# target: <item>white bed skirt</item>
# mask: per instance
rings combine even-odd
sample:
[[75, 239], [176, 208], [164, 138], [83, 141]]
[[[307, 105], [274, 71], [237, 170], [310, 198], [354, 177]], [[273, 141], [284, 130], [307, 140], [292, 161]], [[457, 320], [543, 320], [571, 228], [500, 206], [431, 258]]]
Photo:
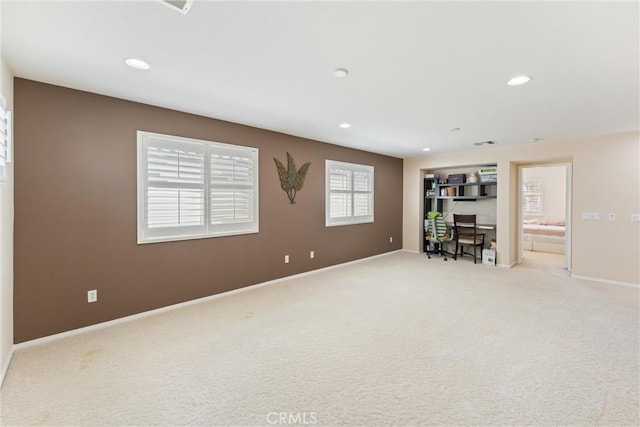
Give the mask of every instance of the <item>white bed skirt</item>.
[[522, 244], [523, 250], [564, 254], [565, 252], [565, 237], [539, 235], [523, 234]]

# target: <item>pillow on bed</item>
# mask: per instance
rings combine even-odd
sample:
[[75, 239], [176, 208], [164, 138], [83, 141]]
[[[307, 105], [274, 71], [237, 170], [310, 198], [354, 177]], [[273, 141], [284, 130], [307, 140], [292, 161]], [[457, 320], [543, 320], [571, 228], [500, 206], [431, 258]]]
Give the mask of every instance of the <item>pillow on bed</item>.
[[565, 221], [561, 219], [544, 219], [539, 222], [543, 225], [556, 226], [565, 226]]
[[540, 220], [538, 219], [523, 219], [523, 224], [535, 225], [540, 224]]

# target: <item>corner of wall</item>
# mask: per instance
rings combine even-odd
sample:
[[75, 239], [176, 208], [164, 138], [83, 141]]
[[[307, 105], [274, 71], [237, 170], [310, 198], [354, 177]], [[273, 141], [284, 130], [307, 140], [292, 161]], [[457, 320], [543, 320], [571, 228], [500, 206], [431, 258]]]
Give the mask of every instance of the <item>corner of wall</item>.
[[[0, 384], [2, 384], [11, 359], [14, 338], [13, 331], [13, 243], [14, 217], [14, 184], [13, 165], [9, 163], [6, 181], [0, 185], [0, 366], [2, 370], [0, 374]], [[4, 57], [0, 56], [0, 90], [5, 98], [9, 109], [13, 111], [13, 75], [5, 64]], [[1, 1], [0, 3], [0, 22], [1, 18]]]

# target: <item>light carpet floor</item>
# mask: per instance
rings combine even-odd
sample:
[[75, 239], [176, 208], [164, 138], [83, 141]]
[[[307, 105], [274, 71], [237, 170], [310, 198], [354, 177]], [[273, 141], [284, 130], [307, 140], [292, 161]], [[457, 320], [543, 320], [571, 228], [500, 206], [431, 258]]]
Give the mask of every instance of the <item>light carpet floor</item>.
[[639, 289], [571, 279], [556, 263], [537, 258], [511, 269], [474, 265], [470, 259], [450, 261], [404, 252], [399, 252], [255, 289], [146, 318], [20, 350], [15, 355], [0, 396], [2, 425], [274, 425], [284, 421], [309, 425], [639, 425]]

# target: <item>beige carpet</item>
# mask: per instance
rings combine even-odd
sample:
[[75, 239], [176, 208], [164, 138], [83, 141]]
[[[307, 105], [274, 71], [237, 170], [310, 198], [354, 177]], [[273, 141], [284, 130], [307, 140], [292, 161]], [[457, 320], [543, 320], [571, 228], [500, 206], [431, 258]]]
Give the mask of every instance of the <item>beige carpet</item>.
[[401, 252], [287, 281], [159, 315], [17, 351], [0, 395], [3, 425], [273, 425], [287, 423], [327, 425], [639, 425], [639, 290], [572, 279], [557, 265], [538, 258], [510, 270], [473, 264], [469, 259], [449, 261]]

